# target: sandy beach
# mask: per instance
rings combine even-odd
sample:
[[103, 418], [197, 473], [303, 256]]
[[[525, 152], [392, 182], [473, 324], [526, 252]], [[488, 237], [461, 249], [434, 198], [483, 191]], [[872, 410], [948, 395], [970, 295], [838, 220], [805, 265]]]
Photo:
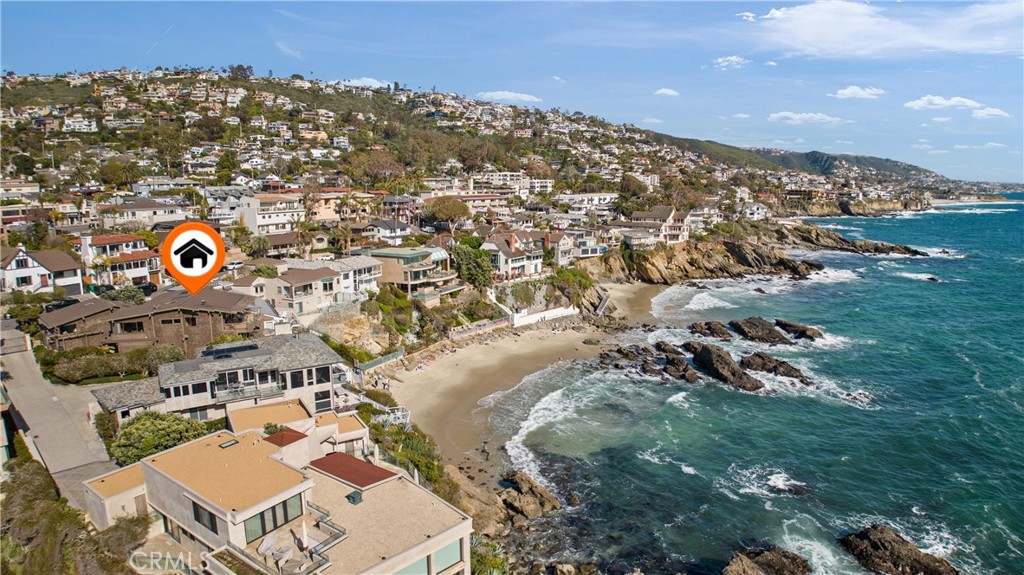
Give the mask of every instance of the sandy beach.
[[[581, 323], [579, 318], [567, 318], [524, 328], [499, 330], [483, 336], [451, 353], [426, 353], [423, 358], [434, 357], [411, 371], [398, 367], [383, 372], [392, 377], [391, 391], [398, 402], [411, 410], [413, 421], [437, 441], [448, 462], [480, 474], [476, 482], [482, 483], [503, 465], [499, 445], [491, 445], [491, 431], [488, 424], [489, 410], [480, 405], [480, 400], [493, 393], [514, 388], [525, 377], [558, 362], [595, 357], [604, 347], [582, 343], [587, 338], [604, 339], [609, 335], [589, 325]], [[664, 287], [642, 284], [606, 285], [618, 310], [615, 315], [625, 317], [633, 324], [653, 321], [650, 311], [650, 299]], [[573, 324], [586, 326], [585, 332], [572, 329]]]

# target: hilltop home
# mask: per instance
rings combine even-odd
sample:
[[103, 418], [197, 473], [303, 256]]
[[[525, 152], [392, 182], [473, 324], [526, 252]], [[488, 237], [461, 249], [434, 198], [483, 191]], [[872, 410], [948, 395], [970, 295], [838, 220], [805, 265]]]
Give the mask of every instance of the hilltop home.
[[688, 214], [676, 211], [673, 206], [658, 205], [653, 207], [648, 211], [640, 211], [634, 212], [627, 225], [640, 231], [645, 231], [657, 236], [660, 241], [671, 244], [686, 241], [689, 236], [689, 219]]
[[40, 338], [43, 346], [55, 351], [62, 351], [79, 347], [103, 345], [110, 331], [108, 317], [125, 304], [100, 298], [90, 298], [72, 305], [41, 314], [37, 320], [40, 327]]
[[439, 305], [441, 296], [454, 293], [464, 289], [465, 285], [458, 280], [456, 271], [452, 270], [448, 252], [442, 248], [436, 247], [404, 248], [394, 247], [368, 250], [364, 254], [382, 262], [382, 270], [381, 281], [395, 285], [412, 297], [423, 300], [428, 306]]
[[240, 206], [236, 211], [237, 215], [236, 223], [243, 223], [257, 235], [263, 235], [294, 231], [294, 224], [303, 219], [305, 214], [301, 202], [301, 198], [275, 194], [255, 194], [240, 198]]
[[101, 207], [100, 211], [103, 225], [108, 228], [118, 227], [130, 224], [141, 223], [144, 227], [149, 228], [156, 224], [164, 222], [184, 219], [191, 212], [182, 206], [145, 199], [132, 200], [121, 204]]
[[534, 240], [528, 232], [510, 232], [489, 235], [483, 243], [480, 248], [491, 253], [491, 265], [501, 279], [513, 279], [538, 275], [542, 272], [543, 250], [543, 237], [539, 242]]
[[391, 219], [373, 220], [363, 228], [362, 234], [374, 241], [386, 243], [392, 246], [401, 246], [405, 237], [411, 235], [412, 231], [409, 225], [403, 222]]
[[146, 247], [144, 240], [140, 235], [128, 234], [93, 235], [86, 233], [72, 240], [72, 247], [76, 253], [80, 254], [86, 270], [86, 277], [90, 283], [126, 283], [137, 284], [149, 282], [159, 285], [163, 282], [162, 271], [163, 267], [159, 255]]
[[400, 473], [342, 452], [334, 452], [329, 444], [316, 445], [316, 430], [309, 433], [290, 428], [270, 436], [253, 431], [241, 433], [217, 432], [146, 458], [135, 464], [85, 481], [85, 499], [89, 517], [99, 530], [113, 523], [117, 517], [148, 513], [157, 517], [157, 527], [191, 554], [194, 569], [214, 573], [231, 573], [221, 558], [228, 556], [261, 572], [386, 575], [391, 574], [470, 575], [470, 536], [473, 530], [470, 517]]
[[13, 248], [4, 248], [0, 263], [0, 291], [7, 292], [16, 290], [37, 293], [43, 292], [52, 293], [56, 287], [63, 288], [67, 295], [78, 295], [83, 293], [82, 274], [81, 265], [65, 252], [58, 250], [26, 250], [21, 246]]

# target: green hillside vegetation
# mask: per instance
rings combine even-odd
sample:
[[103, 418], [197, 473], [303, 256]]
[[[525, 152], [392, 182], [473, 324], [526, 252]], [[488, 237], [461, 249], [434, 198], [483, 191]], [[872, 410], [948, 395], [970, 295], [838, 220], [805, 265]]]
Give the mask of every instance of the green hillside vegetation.
[[73, 87], [65, 81], [54, 81], [52, 82], [27, 82], [19, 85], [13, 89], [5, 85], [0, 93], [0, 100], [5, 108], [29, 106], [56, 105], [77, 105], [84, 104], [91, 96], [91, 86], [87, 85]]
[[786, 169], [824, 175], [832, 175], [836, 169], [837, 163], [841, 160], [861, 168], [868, 168], [906, 178], [933, 173], [922, 168], [894, 160], [869, 156], [842, 154], [844, 155], [834, 155], [818, 151], [813, 151], [804, 153], [767, 149], [755, 149], [750, 152], [779, 167]]
[[675, 146], [682, 150], [703, 154], [713, 162], [745, 167], [770, 170], [778, 169], [778, 165], [748, 150], [711, 141], [683, 138], [647, 130], [648, 137], [655, 143]]

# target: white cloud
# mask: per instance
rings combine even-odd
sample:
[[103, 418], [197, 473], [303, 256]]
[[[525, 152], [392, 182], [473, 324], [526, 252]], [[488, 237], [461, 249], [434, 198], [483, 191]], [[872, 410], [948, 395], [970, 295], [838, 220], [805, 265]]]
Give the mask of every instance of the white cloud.
[[720, 70], [740, 69], [752, 62], [737, 55], [732, 56], [721, 57], [713, 60], [714, 66]]
[[865, 88], [853, 85], [850, 85], [845, 88], [839, 90], [832, 94], [827, 94], [838, 99], [875, 99], [886, 92], [883, 89], [872, 87]]
[[934, 117], [933, 116], [932, 121], [939, 123], [944, 123], [949, 122], [953, 119], [952, 118], [947, 116], [943, 116], [939, 117]]
[[949, 154], [950, 152], [947, 150], [930, 150], [926, 153], [933, 155]]
[[660, 124], [664, 121], [658, 118], [651, 117], [647, 117], [640, 121], [643, 123], [650, 124]]
[[565, 83], [566, 81], [560, 77], [558, 76], [552, 76], [552, 79], [560, 83]]
[[275, 41], [275, 45], [279, 51], [286, 55], [296, 59], [301, 59], [302, 57], [301, 52], [295, 49], [291, 48], [288, 44], [283, 41]]
[[936, 109], [953, 107], [958, 108], [978, 108], [983, 105], [974, 100], [957, 96], [948, 99], [940, 96], [927, 95], [918, 99], [906, 102], [904, 107], [916, 110], [931, 109]]
[[988, 142], [980, 147], [980, 149], [996, 149], [1008, 147], [1004, 144], [992, 142]]
[[953, 146], [953, 149], [968, 149], [971, 147], [970, 146], [958, 144]]
[[785, 140], [777, 139], [772, 141], [773, 144], [782, 145], [795, 145], [804, 144], [805, 140], [802, 138], [797, 138], [791, 141], [789, 140]]
[[756, 22], [756, 14], [749, 12], [742, 12], [735, 15], [743, 19], [744, 21], [751, 22]]
[[821, 113], [797, 113], [788, 111], [784, 111], [770, 114], [767, 119], [772, 122], [784, 122], [790, 124], [819, 123], [842, 123], [844, 120]]
[[836, 140], [835, 143], [840, 144], [851, 145], [855, 143], [853, 141], [845, 140]]
[[914, 144], [910, 147], [917, 149], [922, 149], [929, 150], [933, 148], [931, 145], [927, 144]]
[[543, 101], [539, 98], [529, 94], [502, 90], [500, 91], [479, 92], [475, 95], [479, 98], [486, 100], [521, 102], [535, 103]]
[[992, 107], [987, 107], [985, 108], [972, 110], [972, 117], [978, 119], [1001, 118], [1010, 117], [1010, 114], [1000, 109]]
[[654, 92], [654, 95], [669, 96], [675, 97], [680, 95], [678, 91], [668, 88], [660, 88]]
[[779, 65], [774, 61], [770, 60], [769, 60], [764, 63], [765, 66], [769, 66], [774, 67]]
[[788, 8], [773, 9], [758, 21], [758, 33], [762, 42], [771, 47], [783, 49], [792, 54], [845, 59], [856, 58], [904, 57], [922, 52], [942, 52], [984, 54], [1021, 54], [1024, 43], [1020, 24], [1024, 3], [1014, 0], [1003, 2], [986, 2], [937, 10], [932, 7], [909, 4], [870, 3], [838, 0], [813, 2]]
[[383, 81], [370, 77], [360, 77], [358, 78], [343, 80], [340, 83], [344, 85], [371, 88], [383, 88], [391, 86], [390, 82]]
[[744, 113], [737, 113], [732, 116], [739, 119], [746, 119], [751, 117], [750, 114]]

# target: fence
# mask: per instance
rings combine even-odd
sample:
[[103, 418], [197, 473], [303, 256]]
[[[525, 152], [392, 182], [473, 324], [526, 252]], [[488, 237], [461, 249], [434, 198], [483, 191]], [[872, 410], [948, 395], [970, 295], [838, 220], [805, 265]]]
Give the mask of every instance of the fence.
[[509, 322], [508, 318], [503, 318], [498, 320], [482, 321], [476, 322], [469, 325], [452, 328], [449, 332], [449, 339], [458, 339], [494, 329], [502, 327], [508, 326]]
[[357, 362], [355, 367], [362, 371], [368, 370], [402, 357], [405, 355], [405, 348], [399, 348], [395, 351], [366, 362]]

